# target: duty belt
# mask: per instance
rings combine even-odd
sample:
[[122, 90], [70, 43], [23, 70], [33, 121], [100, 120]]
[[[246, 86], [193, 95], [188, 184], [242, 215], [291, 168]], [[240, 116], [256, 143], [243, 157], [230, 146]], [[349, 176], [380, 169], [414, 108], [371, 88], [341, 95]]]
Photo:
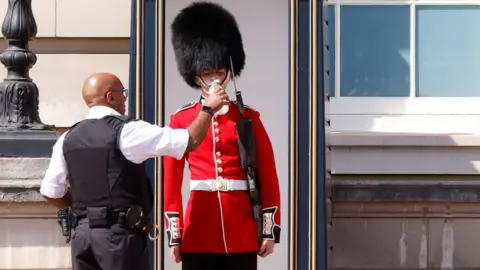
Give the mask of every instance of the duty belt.
[[[148, 215], [144, 213], [142, 207], [138, 206], [133, 206], [125, 210], [108, 210], [104, 207], [96, 207], [88, 208], [84, 211], [76, 211], [72, 216], [72, 228], [74, 228], [78, 225], [78, 221], [88, 217], [90, 223], [94, 222], [98, 222], [103, 223], [98, 227], [106, 227], [110, 226], [114, 224], [118, 224], [127, 228], [134, 229], [140, 229], [146, 232], [156, 229], [153, 237], [149, 232], [148, 235], [149, 239], [153, 241], [157, 239], [159, 235], [160, 230], [158, 225], [150, 222], [151, 221]], [[105, 217], [97, 219], [91, 217], [93, 212], [102, 212], [105, 211]]]

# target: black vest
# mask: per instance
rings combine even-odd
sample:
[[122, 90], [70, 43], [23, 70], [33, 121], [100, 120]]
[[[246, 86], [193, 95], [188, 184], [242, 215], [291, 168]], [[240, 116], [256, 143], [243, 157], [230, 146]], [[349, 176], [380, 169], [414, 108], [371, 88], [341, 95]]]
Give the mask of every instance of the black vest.
[[69, 173], [70, 189], [72, 200], [72, 207], [75, 212], [83, 212], [88, 207], [95, 207], [106, 206], [112, 210], [125, 210], [134, 205], [142, 206], [145, 212], [149, 213], [153, 206], [153, 193], [145, 171], [145, 164], [136, 164], [127, 160], [119, 149], [118, 140], [124, 124], [132, 120], [125, 116], [106, 116], [100, 119], [86, 119], [74, 125], [66, 135], [63, 144], [63, 152]]

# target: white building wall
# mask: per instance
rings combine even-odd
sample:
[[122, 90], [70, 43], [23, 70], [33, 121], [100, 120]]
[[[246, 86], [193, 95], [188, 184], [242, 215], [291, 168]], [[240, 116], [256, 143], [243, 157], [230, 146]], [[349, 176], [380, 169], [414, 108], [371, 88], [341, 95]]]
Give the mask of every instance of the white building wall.
[[[30, 75], [40, 90], [40, 116], [43, 122], [61, 127], [68, 127], [86, 115], [87, 109], [81, 96], [81, 86], [88, 75], [97, 72], [111, 72], [117, 75], [122, 81], [125, 87], [128, 87], [130, 24], [131, 6], [131, 0], [36, 0], [31, 2], [38, 29], [37, 37], [31, 44], [31, 49], [37, 56], [37, 62], [31, 70]], [[0, 1], [0, 16], [4, 17], [8, 5], [8, 1]], [[0, 78], [4, 78], [7, 70], [0, 67]], [[4, 50], [8, 45], [6, 41], [0, 44], [0, 51]]]

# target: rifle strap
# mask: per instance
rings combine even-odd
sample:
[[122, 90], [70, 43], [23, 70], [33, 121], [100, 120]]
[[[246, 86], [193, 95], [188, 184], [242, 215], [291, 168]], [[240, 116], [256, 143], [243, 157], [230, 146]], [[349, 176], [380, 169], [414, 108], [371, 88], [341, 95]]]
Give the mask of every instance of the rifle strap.
[[246, 169], [249, 167], [256, 169], [257, 165], [257, 161], [255, 153], [255, 140], [252, 119], [245, 117], [241, 117], [237, 122], [237, 132], [239, 148], [241, 160], [241, 164], [244, 169]]
[[252, 118], [242, 117], [237, 122], [237, 132], [239, 151], [241, 160], [241, 164], [246, 176], [248, 192], [252, 206], [254, 218], [256, 222], [258, 242], [261, 246], [263, 238], [263, 222], [262, 220], [260, 190], [256, 174], [257, 162], [255, 146], [255, 141]]

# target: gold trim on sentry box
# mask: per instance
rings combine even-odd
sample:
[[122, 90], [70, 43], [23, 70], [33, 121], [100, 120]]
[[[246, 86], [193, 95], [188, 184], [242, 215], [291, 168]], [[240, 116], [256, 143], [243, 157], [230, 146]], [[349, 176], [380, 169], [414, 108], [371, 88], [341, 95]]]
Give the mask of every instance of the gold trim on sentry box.
[[297, 103], [298, 91], [298, 52], [297, 43], [298, 35], [297, 31], [298, 25], [298, 18], [297, 14], [298, 10], [298, 0], [290, 0], [290, 20], [289, 24], [290, 28], [290, 54], [289, 52], [290, 64], [289, 70], [290, 80], [289, 92], [290, 100], [290, 126], [289, 130], [290, 136], [290, 148], [289, 165], [290, 169], [289, 184], [289, 217], [289, 270], [296, 270], [298, 251], [298, 241], [297, 237], [298, 219], [298, 174], [297, 170], [298, 166], [298, 144], [297, 140], [298, 136], [298, 125], [297, 121], [298, 115]]
[[309, 244], [310, 248], [309, 253], [309, 270], [315, 270], [317, 263], [316, 257], [317, 243], [317, 205], [316, 201], [318, 200], [317, 187], [318, 183], [317, 170], [317, 147], [318, 143], [317, 130], [318, 121], [317, 116], [318, 109], [317, 104], [318, 92], [318, 62], [317, 58], [318, 54], [317, 50], [318, 40], [317, 30], [318, 24], [318, 11], [317, 0], [310, 0], [310, 86], [309, 90], [310, 102], [310, 122], [309, 126], [310, 130], [310, 174], [310, 189], [309, 208], [310, 212], [309, 233]]
[[[156, 0], [155, 41], [155, 104], [155, 123], [160, 126], [164, 126], [164, 100], [165, 96], [164, 87], [164, 46], [165, 42], [164, 37], [165, 25], [164, 27], [165, 13], [165, 0]], [[159, 234], [155, 244], [155, 261], [156, 269], [160, 270], [164, 269], [164, 247], [163, 202], [163, 173], [162, 158], [158, 156], [155, 160], [155, 172], [154, 181], [155, 185], [154, 190], [156, 190], [155, 199], [155, 203], [156, 207], [154, 215], [156, 224], [159, 226]]]

